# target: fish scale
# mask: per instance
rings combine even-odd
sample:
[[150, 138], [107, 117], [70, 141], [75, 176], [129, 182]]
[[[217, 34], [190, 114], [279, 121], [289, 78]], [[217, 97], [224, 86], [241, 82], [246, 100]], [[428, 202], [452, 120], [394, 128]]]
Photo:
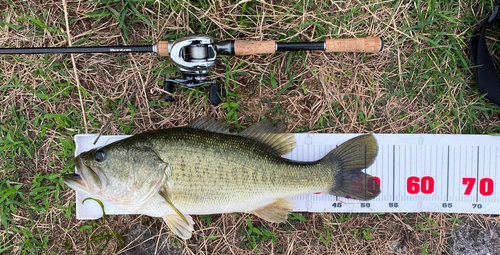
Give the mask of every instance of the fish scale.
[[[257, 148], [246, 149], [253, 144], [247, 143], [238, 136], [219, 134], [207, 134], [203, 137], [195, 130], [185, 128], [185, 129], [174, 130], [180, 134], [169, 134], [168, 136], [181, 141], [201, 139], [204, 144], [196, 149], [187, 150], [182, 148], [189, 148], [194, 145], [183, 142], [170, 144], [169, 148], [160, 154], [164, 155], [166, 162], [172, 157], [171, 172], [167, 181], [169, 187], [173, 190], [171, 194], [173, 203], [184, 210], [188, 214], [205, 214], [209, 211], [217, 210], [221, 207], [227, 210], [223, 212], [244, 211], [257, 209], [247, 202], [260, 195], [267, 195], [274, 198], [306, 193], [315, 190], [326, 190], [333, 182], [333, 178], [323, 178], [318, 182], [318, 176], [313, 173], [318, 172], [318, 166], [313, 162], [304, 163], [294, 162], [280, 157], [267, 155]], [[150, 140], [154, 146], [164, 144], [163, 138], [154, 138]], [[199, 166], [200, 162], [192, 161], [193, 158], [199, 158], [204, 156], [203, 165]], [[217, 140], [227, 141], [221, 146], [217, 146]], [[196, 136], [191, 136], [191, 132], [196, 133]], [[197, 169], [197, 171], [190, 171], [190, 169]], [[266, 155], [260, 159], [260, 155]]]

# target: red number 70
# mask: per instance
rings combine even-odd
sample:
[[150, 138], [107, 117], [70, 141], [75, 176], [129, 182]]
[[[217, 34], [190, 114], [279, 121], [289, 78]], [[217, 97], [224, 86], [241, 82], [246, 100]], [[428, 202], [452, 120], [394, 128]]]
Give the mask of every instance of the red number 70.
[[[494, 184], [493, 180], [490, 178], [482, 178], [479, 183], [479, 193], [484, 196], [489, 196], [493, 194], [493, 190]], [[462, 185], [467, 185], [465, 190], [464, 195], [470, 195], [474, 186], [476, 182], [476, 178], [466, 177], [465, 176], [462, 180]]]

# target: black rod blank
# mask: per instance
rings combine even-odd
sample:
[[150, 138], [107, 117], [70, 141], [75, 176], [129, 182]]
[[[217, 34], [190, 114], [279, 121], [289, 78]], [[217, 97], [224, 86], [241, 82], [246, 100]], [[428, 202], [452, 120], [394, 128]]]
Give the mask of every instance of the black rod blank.
[[50, 47], [28, 48], [0, 48], [0, 54], [57, 54], [80, 53], [116, 53], [139, 52], [153, 52], [153, 46], [110, 46], [108, 47]]
[[276, 51], [294, 51], [313, 50], [325, 50], [325, 42], [298, 42], [296, 43], [276, 43]]

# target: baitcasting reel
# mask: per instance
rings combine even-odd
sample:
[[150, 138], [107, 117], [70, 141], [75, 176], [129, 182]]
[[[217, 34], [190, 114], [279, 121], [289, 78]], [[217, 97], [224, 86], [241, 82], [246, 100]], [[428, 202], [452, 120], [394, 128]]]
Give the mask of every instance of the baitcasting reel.
[[190, 35], [170, 42], [166, 41], [161, 41], [154, 45], [130, 46], [86, 47], [52, 47], [30, 48], [0, 48], [0, 54], [41, 54], [64, 53], [113, 53], [136, 52], [154, 52], [161, 56], [169, 56], [176, 65], [184, 78], [169, 78], [164, 81], [164, 88], [168, 93], [165, 97], [166, 101], [173, 101], [172, 95], [174, 83], [189, 87], [210, 84], [209, 95], [210, 102], [214, 105], [220, 104], [220, 88], [216, 82], [206, 80], [210, 67], [214, 66], [218, 54], [235, 55], [250, 55], [266, 53], [273, 53], [277, 51], [292, 51], [315, 50], [330, 52], [358, 52], [377, 53], [383, 49], [383, 40], [378, 37], [355, 38], [349, 39], [328, 39], [324, 41], [318, 42], [278, 43], [274, 41], [262, 41], [228, 40], [216, 43], [212, 37], [204, 35]]
[[193, 87], [201, 85], [211, 84], [209, 91], [209, 100], [214, 105], [220, 104], [220, 88], [215, 81], [207, 81], [206, 79], [209, 72], [209, 68], [215, 65], [216, 58], [218, 54], [231, 54], [231, 42], [227, 41], [216, 43], [212, 37], [201, 35], [191, 35], [176, 40], [167, 44], [163, 41], [153, 46], [153, 51], [162, 56], [166, 54], [165, 47], [167, 45], [168, 54], [183, 76], [183, 78], [167, 79], [164, 82], [164, 88], [169, 94], [165, 94], [165, 100], [169, 102], [174, 101], [171, 95], [173, 92], [173, 82], [188, 87]]

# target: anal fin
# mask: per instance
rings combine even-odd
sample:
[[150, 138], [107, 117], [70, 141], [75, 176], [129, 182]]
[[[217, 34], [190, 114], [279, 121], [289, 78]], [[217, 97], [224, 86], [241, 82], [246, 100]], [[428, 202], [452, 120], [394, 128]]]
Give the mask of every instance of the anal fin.
[[178, 214], [170, 214], [172, 215], [167, 215], [163, 216], [163, 218], [171, 230], [182, 239], [187, 239], [191, 238], [193, 230], [194, 230], [194, 222], [191, 216], [187, 215], [183, 215], [182, 219]]
[[251, 213], [267, 221], [272, 222], [278, 223], [286, 221], [288, 215], [295, 207], [294, 202], [288, 199], [284, 198], [279, 198], [274, 202], [256, 210], [252, 211]]

